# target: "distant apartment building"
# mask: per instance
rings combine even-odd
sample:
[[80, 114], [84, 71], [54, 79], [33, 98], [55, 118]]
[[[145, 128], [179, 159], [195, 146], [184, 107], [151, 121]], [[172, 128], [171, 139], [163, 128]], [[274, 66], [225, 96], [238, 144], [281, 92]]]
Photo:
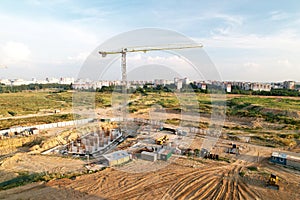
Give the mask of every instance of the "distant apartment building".
[[0, 82], [1, 84], [10, 85], [11, 85], [11, 81], [8, 79], [1, 79]]
[[192, 82], [186, 77], [182, 79], [181, 79], [177, 77], [174, 78], [174, 83], [178, 91], [179, 90], [181, 89], [183, 85], [188, 85]]
[[228, 93], [231, 93], [232, 91], [232, 84], [229, 82], [213, 82], [213, 84], [220, 87]]
[[243, 89], [241, 90], [246, 90], [246, 91], [250, 90], [251, 86], [250, 88], [251, 83], [243, 83], [241, 88]]
[[296, 82], [295, 85], [295, 90], [299, 91], [300, 93], [300, 82]]
[[179, 80], [175, 83], [177, 91], [178, 90], [180, 90], [182, 88], [183, 84], [182, 80], [181, 79]]
[[231, 85], [232, 84], [228, 83], [226, 85], [226, 91], [227, 93], [231, 93], [232, 89]]
[[[183, 78], [175, 77], [174, 80], [158, 79], [154, 79], [153, 81], [147, 80], [135, 80], [127, 81], [127, 87], [135, 89], [139, 87], [143, 87], [147, 84], [147, 87], [155, 87], [159, 85], [163, 85], [164, 86], [174, 84], [177, 90], [181, 90], [185, 85], [189, 85], [191, 82], [198, 88], [202, 90], [207, 90], [208, 86], [215, 86], [222, 89], [228, 93], [231, 93], [233, 88], [241, 90], [250, 91], [271, 91], [271, 89], [288, 89], [300, 91], [300, 82], [290, 81], [267, 83], [252, 82], [232, 81], [216, 81], [212, 80], [200, 81], [190, 81], [188, 77]], [[16, 86], [32, 84], [46, 84], [50, 83], [65, 84], [72, 84], [74, 89], [86, 89], [84, 90], [93, 89], [100, 89], [105, 86], [122, 86], [122, 80], [104, 80], [94, 81], [87, 79], [77, 79], [75, 82], [74, 78], [63, 77], [58, 79], [56, 78], [47, 78], [43, 80], [38, 80], [35, 78], [29, 81], [21, 79], [0, 79], [0, 83], [11, 86]]]
[[48, 78], [47, 76], [46, 81], [48, 83], [59, 83], [59, 79], [55, 78], [51, 77], [53, 78]]
[[154, 86], [161, 85], [165, 86], [166, 85], [173, 84], [173, 82], [169, 80], [161, 79], [155, 79], [154, 82]]
[[284, 89], [284, 86], [282, 82], [277, 82], [275, 83], [271, 83], [271, 88], [274, 89]]
[[186, 76], [182, 81], [184, 85], [186, 85], [190, 84], [190, 81]]
[[234, 86], [235, 86], [242, 90], [249, 91], [249, 90], [256, 91], [271, 91], [272, 87], [273, 87], [272, 84], [266, 83], [260, 83], [254, 82], [256, 83], [250, 82], [234, 82], [230, 83]]
[[250, 89], [253, 91], [271, 91], [271, 84], [261, 83], [251, 83], [250, 85]]
[[203, 81], [198, 82], [194, 81], [193, 84], [198, 88], [202, 90], [206, 90], [207, 88], [207, 84]]
[[13, 86], [27, 85], [32, 83], [32, 81], [29, 81], [21, 79], [13, 79], [9, 81], [11, 82], [10, 85]]
[[59, 79], [59, 83], [62, 84], [68, 84], [69, 85], [74, 83], [75, 82], [74, 79], [75, 78], [63, 77]]
[[295, 81], [284, 81], [283, 86], [284, 89], [288, 89], [293, 90], [295, 89], [296, 83]]

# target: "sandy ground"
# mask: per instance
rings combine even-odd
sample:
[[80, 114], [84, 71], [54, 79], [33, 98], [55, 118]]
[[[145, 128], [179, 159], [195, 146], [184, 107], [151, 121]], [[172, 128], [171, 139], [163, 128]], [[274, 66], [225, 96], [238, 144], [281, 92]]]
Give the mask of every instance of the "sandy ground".
[[[80, 176], [74, 180], [66, 179], [54, 180], [47, 183], [35, 183], [20, 187], [4, 191], [0, 191], [0, 199], [107, 199], [212, 199], [286, 199], [293, 200], [300, 199], [300, 187], [299, 183], [300, 177], [300, 172], [270, 164], [266, 161], [265, 157], [270, 155], [271, 148], [262, 148], [252, 145], [247, 145], [240, 156], [235, 157], [236, 162], [230, 163], [208, 160], [193, 160], [180, 156], [179, 157], [173, 156], [171, 160], [162, 165], [161, 161], [156, 163], [152, 163], [148, 161], [134, 161], [120, 167], [107, 169], [98, 173]], [[267, 189], [266, 186], [267, 175], [272, 172], [276, 172], [280, 179], [280, 190], [278, 191]], [[258, 172], [249, 171], [246, 166], [258, 166]], [[154, 170], [145, 170], [145, 172], [139, 172], [136, 167], [147, 167]], [[258, 150], [260, 155], [259, 164], [257, 161], [257, 156]], [[243, 177], [238, 174], [242, 171], [246, 173]], [[156, 169], [159, 165], [160, 169]]]
[[0, 170], [13, 171], [21, 171], [38, 172], [42, 172], [46, 171], [51, 172], [62, 172], [62, 173], [82, 170], [85, 163], [85, 162], [79, 159], [64, 158], [60, 157], [49, 156], [35, 155], [31, 155], [24, 153], [18, 153], [12, 157], [5, 160], [0, 167]]

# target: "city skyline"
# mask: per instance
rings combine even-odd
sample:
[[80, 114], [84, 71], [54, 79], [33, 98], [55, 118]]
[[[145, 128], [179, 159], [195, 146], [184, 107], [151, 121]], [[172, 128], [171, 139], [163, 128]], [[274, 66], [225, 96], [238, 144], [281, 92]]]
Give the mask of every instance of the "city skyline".
[[[300, 25], [299, 16], [300, 4], [297, 0], [283, 4], [278, 1], [242, 1], [220, 2], [216, 3], [203, 1], [179, 1], [175, 3], [171, 1], [160, 2], [156, 1], [146, 2], [132, 1], [126, 4], [119, 1], [114, 1], [104, 4], [98, 1], [89, 1], [88, 3], [81, 1], [58, 0], [49, 2], [33, 0], [16, 2], [8, 1], [0, 1], [0, 26], [4, 28], [0, 35], [0, 64], [9, 67], [1, 69], [0, 78], [27, 78], [36, 77], [40, 79], [48, 77], [76, 77], [85, 59], [96, 47], [114, 35], [137, 28], [152, 27], [164, 28], [177, 31], [204, 45], [204, 49], [220, 73], [223, 80], [270, 82], [273, 81], [298, 80], [300, 69], [298, 65], [300, 60], [297, 54], [300, 44]], [[149, 60], [160, 62], [166, 65], [178, 65], [178, 58], [160, 54], [156, 55], [136, 53], [128, 56], [128, 65], [137, 65]], [[119, 61], [115, 67], [119, 67]]]

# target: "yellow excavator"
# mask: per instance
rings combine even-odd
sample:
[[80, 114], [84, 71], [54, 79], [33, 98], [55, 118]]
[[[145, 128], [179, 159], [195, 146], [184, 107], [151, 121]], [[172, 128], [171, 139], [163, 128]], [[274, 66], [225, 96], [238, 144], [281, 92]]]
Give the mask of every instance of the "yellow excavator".
[[156, 144], [161, 145], [162, 145], [168, 141], [169, 139], [167, 135], [165, 135], [157, 139], [156, 140]]
[[275, 174], [271, 174], [267, 184], [267, 187], [271, 189], [278, 190], [279, 190], [279, 186], [278, 183], [279, 179], [278, 178]]

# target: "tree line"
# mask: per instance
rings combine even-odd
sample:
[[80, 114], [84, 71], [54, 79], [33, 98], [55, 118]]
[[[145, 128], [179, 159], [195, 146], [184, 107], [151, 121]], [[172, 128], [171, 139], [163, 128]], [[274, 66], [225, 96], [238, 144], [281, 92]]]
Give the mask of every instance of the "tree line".
[[72, 84], [61, 84], [53, 83], [50, 83], [46, 84], [32, 84], [16, 86], [10, 86], [2, 84], [0, 86], [0, 93], [13, 93], [25, 91], [43, 90], [48, 89], [56, 89], [61, 91], [70, 90], [72, 89]]
[[[24, 91], [29, 91], [51, 89], [56, 89], [60, 91], [73, 90], [72, 84], [67, 84], [49, 83], [47, 84], [32, 84], [16, 86], [9, 86], [2, 84], [0, 86], [0, 93], [12, 93]], [[300, 96], [300, 92], [296, 90], [280, 89], [272, 89], [269, 91], [261, 91], [243, 90], [236, 86], [232, 86], [231, 94], [257, 95], [266, 96], [293, 96], [297, 97]], [[140, 86], [136, 88], [128, 88], [127, 91], [129, 93], [140, 93], [144, 95], [150, 92], [173, 92], [177, 91], [175, 84], [160, 85], [146, 84], [144, 86]], [[203, 90], [193, 83], [192, 83], [181, 86], [180, 92], [185, 92], [208, 93], [208, 94], [215, 93], [226, 93], [225, 89], [220, 86], [211, 85], [207, 85], [207, 89]], [[122, 86], [103, 86], [102, 88], [92, 89], [94, 88], [85, 89], [81, 89], [81, 91], [110, 93], [113, 92], [122, 92]]]

